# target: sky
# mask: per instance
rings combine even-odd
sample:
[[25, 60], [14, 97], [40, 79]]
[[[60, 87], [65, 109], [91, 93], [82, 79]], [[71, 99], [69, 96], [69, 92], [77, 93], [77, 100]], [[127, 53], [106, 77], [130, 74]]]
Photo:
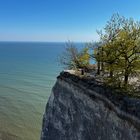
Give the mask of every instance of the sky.
[[140, 0], [0, 0], [0, 41], [34, 41], [61, 42], [69, 40], [77, 42], [81, 42], [98, 41], [99, 37], [95, 30], [102, 30], [108, 20], [109, 20], [113, 13], [118, 13], [123, 16], [128, 17], [132, 17], [136, 20], [140, 20]]

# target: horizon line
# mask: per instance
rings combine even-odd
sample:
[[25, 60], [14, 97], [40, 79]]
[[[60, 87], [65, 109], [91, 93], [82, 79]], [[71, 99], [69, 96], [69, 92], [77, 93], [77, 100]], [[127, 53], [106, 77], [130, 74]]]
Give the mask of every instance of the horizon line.
[[26, 43], [27, 42], [31, 43], [29, 42], [34, 43], [40, 43], [38, 42], [43, 43], [66, 43], [70, 41], [70, 42], [75, 43], [86, 43], [97, 42], [95, 41], [74, 41], [70, 40], [64, 41], [26, 41], [18, 40], [20, 41], [12, 40], [5, 40], [7, 41], [3, 40], [5, 41], [1, 40], [0, 41], [1, 42], [20, 42], [24, 43], [25, 42]]

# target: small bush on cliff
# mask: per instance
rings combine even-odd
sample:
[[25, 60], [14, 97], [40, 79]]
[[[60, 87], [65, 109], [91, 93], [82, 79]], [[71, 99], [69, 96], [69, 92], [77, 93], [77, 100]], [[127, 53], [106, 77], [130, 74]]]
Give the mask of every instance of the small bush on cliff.
[[68, 42], [67, 44], [66, 42], [66, 47], [64, 51], [60, 57], [60, 61], [62, 65], [63, 65], [68, 69], [73, 69], [75, 70], [80, 69], [84, 69], [88, 68], [90, 59], [90, 56], [88, 52], [88, 48], [86, 47], [81, 50], [78, 50], [74, 44], [75, 43]]

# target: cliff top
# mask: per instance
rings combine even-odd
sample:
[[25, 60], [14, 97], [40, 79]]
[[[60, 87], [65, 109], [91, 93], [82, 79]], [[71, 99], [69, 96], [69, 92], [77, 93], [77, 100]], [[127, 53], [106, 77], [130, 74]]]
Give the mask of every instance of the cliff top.
[[[120, 112], [121, 111], [123, 111], [119, 113], [117, 114], [122, 116], [122, 112], [125, 113], [126, 115], [130, 115], [132, 117], [137, 117], [134, 119], [138, 119], [138, 120], [140, 124], [140, 99], [136, 98], [132, 97], [134, 98], [128, 96], [123, 93], [117, 92], [113, 88], [105, 86], [102, 82], [98, 81], [93, 77], [92, 78], [88, 77], [80, 77], [75, 75], [68, 72], [61, 72], [59, 76], [57, 77], [58, 79], [66, 81], [66, 82], [74, 84], [75, 86], [80, 88], [80, 89], [85, 91], [84, 93], [91, 97], [91, 98], [96, 99], [94, 98], [99, 98], [99, 99], [104, 101], [107, 106], [111, 109], [114, 109], [116, 113], [118, 108]], [[95, 94], [96, 92], [96, 96]]]

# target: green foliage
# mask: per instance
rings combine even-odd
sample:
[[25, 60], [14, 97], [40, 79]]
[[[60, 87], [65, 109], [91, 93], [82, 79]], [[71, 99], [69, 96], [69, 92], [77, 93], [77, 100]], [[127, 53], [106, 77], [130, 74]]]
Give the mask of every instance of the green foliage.
[[82, 49], [81, 52], [80, 51], [78, 57], [79, 67], [83, 68], [87, 68], [85, 67], [89, 66], [90, 57], [89, 52], [89, 48], [86, 47]]
[[[115, 83], [114, 78], [120, 83], [120, 79], [124, 78], [123, 86], [127, 89], [128, 85], [129, 76], [131, 76], [135, 73], [137, 73], [140, 69], [140, 24], [139, 22], [135, 22], [132, 18], [128, 19], [125, 18], [118, 15], [119, 14], [114, 14], [111, 19], [111, 20], [107, 22], [107, 24], [104, 29], [104, 32], [101, 31], [97, 33], [99, 33], [102, 44], [99, 48], [95, 48], [94, 53], [97, 63], [97, 65], [100, 61], [100, 68], [103, 62], [104, 70], [110, 73], [110, 78], [108, 82], [109, 83]], [[119, 73], [119, 78], [116, 79], [117, 78]]]
[[[106, 83], [111, 86], [123, 89], [126, 91], [133, 91], [133, 86], [130, 86], [129, 82], [129, 78], [133, 76], [133, 75], [140, 74], [140, 22], [136, 22], [131, 18], [128, 19], [119, 15], [120, 14], [114, 14], [104, 27], [103, 31], [98, 31], [98, 33], [100, 37], [100, 42], [93, 43], [89, 43], [87, 47], [84, 48], [80, 51], [76, 48], [74, 44], [70, 42], [67, 43], [67, 47], [64, 54], [63, 54], [61, 58], [61, 62], [70, 69], [77, 69], [81, 68], [83, 69], [87, 69], [91, 66], [90, 63], [90, 59], [92, 58], [97, 62], [96, 66], [97, 72], [98, 75], [102, 74], [105, 82]], [[89, 48], [90, 48], [94, 49], [93, 54], [89, 55]]]
[[78, 51], [78, 50], [74, 44], [70, 42], [69, 41], [66, 45], [66, 48], [62, 55], [61, 54], [60, 61], [62, 65], [63, 63], [64, 67], [65, 65], [67, 69], [75, 69], [84, 68], [88, 67], [90, 59], [89, 50], [87, 47], [84, 48], [80, 51]]
[[71, 69], [76, 69], [77, 68], [79, 64], [78, 63], [78, 54], [79, 56], [78, 50], [73, 43], [69, 42], [65, 44], [67, 45], [66, 46], [65, 50], [60, 57], [60, 63], [66, 67], [66, 68]]

